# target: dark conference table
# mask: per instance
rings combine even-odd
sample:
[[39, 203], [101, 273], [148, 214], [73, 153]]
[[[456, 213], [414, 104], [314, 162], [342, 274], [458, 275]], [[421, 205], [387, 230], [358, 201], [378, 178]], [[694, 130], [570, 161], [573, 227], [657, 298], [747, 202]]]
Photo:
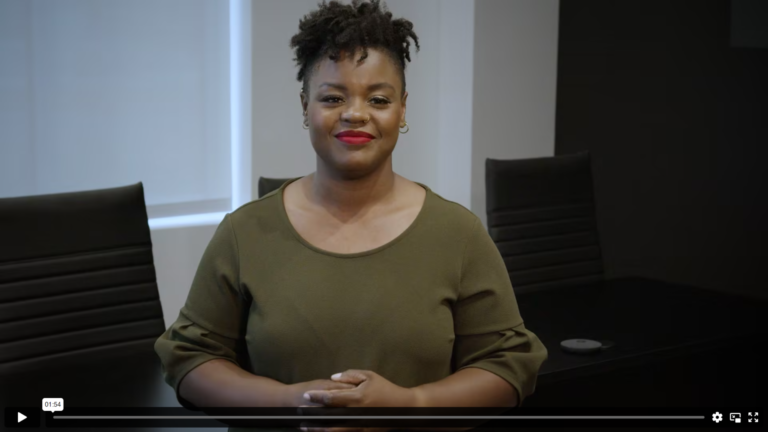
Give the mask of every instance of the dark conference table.
[[[540, 370], [536, 393], [526, 401], [526, 406], [657, 407], [668, 406], [683, 407], [756, 406], [765, 388], [761, 380], [766, 364], [763, 346], [768, 340], [768, 302], [641, 278], [607, 280], [595, 285], [519, 295], [518, 302], [526, 326], [536, 333], [548, 348], [550, 356]], [[559, 345], [562, 340], [575, 338], [594, 339], [614, 346], [594, 354], [574, 354], [563, 351]]]
[[[759, 352], [759, 344], [767, 339], [768, 307], [765, 302], [746, 299], [690, 287], [669, 284], [637, 278], [613, 280], [589, 286], [531, 293], [518, 296], [519, 306], [527, 327], [534, 331], [549, 349], [549, 358], [540, 371], [536, 393], [526, 400], [525, 406], [597, 407], [674, 406], [757, 406], [766, 362]], [[150, 346], [146, 351], [133, 354], [106, 364], [94, 364], [62, 370], [52, 370], [0, 378], [0, 403], [4, 407], [40, 407], [42, 397], [62, 397], [66, 406], [92, 407], [179, 407], [172, 389], [163, 382], [158, 361]], [[613, 347], [595, 354], [580, 355], [561, 351], [559, 341], [572, 338], [587, 338], [614, 343]]]

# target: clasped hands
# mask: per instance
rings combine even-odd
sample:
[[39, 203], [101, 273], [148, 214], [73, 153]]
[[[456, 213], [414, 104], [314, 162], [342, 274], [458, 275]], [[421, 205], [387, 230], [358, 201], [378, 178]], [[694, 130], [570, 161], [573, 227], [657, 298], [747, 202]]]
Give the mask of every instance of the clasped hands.
[[417, 403], [417, 398], [414, 390], [398, 386], [374, 372], [365, 370], [347, 370], [347, 371], [335, 374], [331, 378], [334, 382], [350, 384], [355, 387], [344, 389], [320, 390], [310, 390], [305, 392], [303, 396], [306, 401], [318, 405], [303, 405], [307, 406], [342, 407], [414, 407]]
[[[418, 395], [415, 390], [398, 386], [374, 372], [365, 370], [347, 370], [347, 371], [335, 374], [330, 378], [337, 383], [349, 384], [344, 388], [325, 390], [309, 390], [304, 393], [303, 397], [307, 404], [302, 407], [415, 407], [419, 405]], [[348, 432], [364, 429], [348, 428], [327, 428], [306, 426], [301, 428], [304, 432], [326, 432], [331, 431]], [[377, 429], [365, 428], [366, 432], [387, 430], [385, 428]]]

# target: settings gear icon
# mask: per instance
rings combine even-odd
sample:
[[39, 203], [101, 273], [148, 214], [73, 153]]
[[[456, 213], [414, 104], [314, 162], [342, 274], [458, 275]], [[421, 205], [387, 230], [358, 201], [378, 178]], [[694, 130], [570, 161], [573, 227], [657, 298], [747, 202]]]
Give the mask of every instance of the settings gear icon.
[[718, 423], [722, 421], [723, 417], [723, 415], [719, 412], [715, 412], [712, 416], [712, 421], [715, 421], [713, 422]]

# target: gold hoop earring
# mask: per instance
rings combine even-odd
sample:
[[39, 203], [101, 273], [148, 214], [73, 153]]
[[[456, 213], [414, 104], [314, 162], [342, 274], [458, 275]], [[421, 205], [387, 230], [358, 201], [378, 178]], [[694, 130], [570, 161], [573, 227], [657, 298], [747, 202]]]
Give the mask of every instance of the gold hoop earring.
[[408, 123], [406, 122], [404, 122], [404, 125], [406, 129], [404, 132], [401, 128], [400, 132], [401, 134], [405, 134], [408, 133], [409, 129]]
[[309, 125], [307, 123], [307, 118], [306, 120], [307, 113], [305, 110], [304, 115], [304, 120], [302, 124], [302, 128], [306, 130], [310, 129], [309, 128]]

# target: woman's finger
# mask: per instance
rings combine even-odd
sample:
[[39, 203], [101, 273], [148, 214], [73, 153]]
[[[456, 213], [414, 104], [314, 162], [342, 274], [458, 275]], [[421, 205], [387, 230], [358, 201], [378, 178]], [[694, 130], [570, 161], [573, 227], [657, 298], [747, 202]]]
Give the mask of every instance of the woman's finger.
[[330, 381], [326, 386], [324, 390], [346, 390], [350, 389], [355, 388], [357, 384], [356, 383], [348, 382], [336, 382]]
[[304, 395], [304, 399], [310, 402], [322, 404], [326, 407], [345, 407], [355, 400], [357, 395], [357, 390], [314, 391], [312, 391], [307, 391]]
[[331, 377], [332, 381], [349, 383], [357, 385], [369, 379], [370, 377], [370, 371], [360, 370], [348, 370], [343, 372], [332, 375]]
[[326, 402], [330, 402], [332, 400], [332, 396], [326, 391], [309, 391], [305, 392], [303, 396], [306, 401], [319, 404], [326, 406]]

